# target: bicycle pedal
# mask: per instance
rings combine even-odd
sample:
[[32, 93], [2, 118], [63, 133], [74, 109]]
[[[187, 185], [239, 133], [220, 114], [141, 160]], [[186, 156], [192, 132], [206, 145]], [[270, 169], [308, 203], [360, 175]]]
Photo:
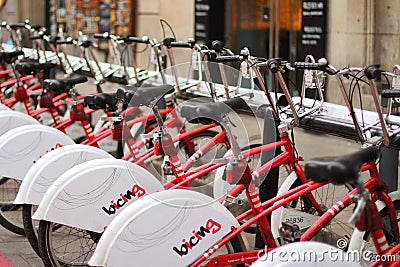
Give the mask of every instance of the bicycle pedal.
[[243, 205], [243, 201], [241, 199], [234, 197], [230, 195], [227, 195], [225, 199], [225, 203], [226, 202], [230, 204], [234, 204]]
[[300, 227], [296, 224], [294, 224], [290, 222], [282, 222], [282, 224], [280, 228], [279, 227], [279, 232], [282, 245], [283, 244], [289, 243], [296, 242], [300, 241], [301, 233]]

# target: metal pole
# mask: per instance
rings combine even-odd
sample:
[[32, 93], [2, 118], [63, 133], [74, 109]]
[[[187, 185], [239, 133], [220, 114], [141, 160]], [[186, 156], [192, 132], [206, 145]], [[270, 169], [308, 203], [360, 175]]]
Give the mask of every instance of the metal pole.
[[[259, 188], [259, 195], [262, 202], [266, 201], [276, 196], [278, 191], [279, 171], [279, 167], [275, 167], [270, 170], [267, 174]], [[274, 118], [272, 110], [270, 108], [266, 108], [264, 116], [263, 137], [263, 144], [273, 143], [279, 140], [279, 134], [277, 129], [280, 122]], [[266, 151], [261, 154], [261, 164], [264, 164], [272, 159], [281, 153], [281, 148], [279, 147], [274, 150]], [[262, 238], [260, 234], [257, 229], [256, 236], [255, 245], [256, 249], [263, 249], [265, 246]], [[270, 223], [270, 215], [267, 216]]]
[[[269, 9], [269, 47], [268, 58], [272, 58], [273, 57], [274, 45], [274, 14], [273, 10], [274, 6], [274, 0], [270, 0]], [[269, 77], [268, 82], [268, 91], [271, 91], [272, 87], [272, 75], [269, 74], [268, 77]]]
[[278, 58], [279, 56], [279, 18], [280, 4], [280, 0], [276, 0], [275, 13], [275, 40], [274, 38], [275, 46], [275, 52], [274, 57]]
[[387, 185], [389, 186], [389, 190], [390, 192], [395, 191], [397, 190], [398, 184], [398, 170], [399, 154], [398, 150], [385, 147], [382, 147], [381, 150], [382, 157], [381, 158], [379, 166], [379, 172], [383, 182]]

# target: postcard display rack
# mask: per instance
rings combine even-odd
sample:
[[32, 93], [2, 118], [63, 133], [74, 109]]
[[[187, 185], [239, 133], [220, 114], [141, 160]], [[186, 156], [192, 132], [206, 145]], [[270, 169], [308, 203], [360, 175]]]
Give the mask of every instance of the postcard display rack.
[[77, 37], [79, 31], [86, 35], [91, 35], [95, 33], [108, 32], [119, 35], [130, 34], [133, 32], [131, 20], [132, 14], [132, 6], [133, 0], [50, 0], [50, 28], [52, 33], [56, 33], [61, 27], [70, 36]]

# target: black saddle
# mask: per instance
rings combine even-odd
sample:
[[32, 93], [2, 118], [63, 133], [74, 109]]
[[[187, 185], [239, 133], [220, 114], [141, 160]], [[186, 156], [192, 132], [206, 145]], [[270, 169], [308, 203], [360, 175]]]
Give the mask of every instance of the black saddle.
[[117, 110], [117, 100], [115, 96], [115, 94], [111, 94], [101, 93], [100, 94], [96, 94], [88, 95], [84, 98], [84, 104], [88, 106], [90, 108], [94, 110], [98, 110], [100, 109], [105, 110], [111, 112], [113, 112]]
[[131, 85], [123, 85], [118, 88], [116, 92], [116, 98], [126, 104], [128, 104], [131, 100], [136, 91], [137, 91], [138, 87]]
[[379, 149], [375, 147], [369, 147], [348, 155], [317, 158], [309, 160], [304, 167], [304, 173], [307, 178], [316, 182], [329, 182], [340, 185], [342, 184], [356, 182], [358, 178], [358, 173], [360, 172], [361, 168], [364, 163], [376, 161], [380, 155]]
[[133, 88], [130, 86], [120, 87], [117, 91], [117, 98], [123, 101], [127, 104], [132, 107], [145, 106], [149, 106], [152, 104], [157, 104], [166, 95], [174, 92], [174, 87], [170, 85], [162, 85], [158, 86], [146, 85], [138, 88]]
[[198, 102], [195, 100], [184, 104], [181, 108], [181, 116], [186, 118], [189, 122], [194, 123], [209, 124], [216, 123], [221, 124], [223, 116], [229, 113], [233, 110], [243, 109], [246, 110], [251, 110], [243, 99], [238, 97], [239, 98], [234, 98], [221, 102], [207, 102], [204, 100]]
[[46, 89], [57, 94], [66, 93], [68, 93], [70, 89], [71, 89], [77, 84], [83, 83], [88, 81], [87, 77], [83, 76], [78, 77], [66, 79], [45, 79], [43, 83], [44, 89]]
[[40, 72], [44, 71], [49, 70], [56, 67], [57, 65], [53, 63], [48, 62], [44, 63], [28, 62], [21, 62], [17, 64], [16, 65], [16, 70], [20, 73], [24, 75], [35, 75]]
[[0, 61], [3, 61], [7, 63], [8, 64], [10, 64], [16, 61], [20, 55], [24, 55], [24, 52], [21, 50], [17, 50], [19, 51], [5, 52], [0, 52]]

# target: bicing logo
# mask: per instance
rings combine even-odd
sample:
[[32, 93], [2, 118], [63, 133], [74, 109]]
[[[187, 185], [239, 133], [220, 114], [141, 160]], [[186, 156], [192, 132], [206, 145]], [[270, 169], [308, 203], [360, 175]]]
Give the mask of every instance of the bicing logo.
[[102, 206], [102, 210], [110, 216], [113, 215], [121, 208], [127, 203], [135, 198], [137, 199], [145, 195], [146, 193], [145, 189], [136, 184], [131, 187], [133, 188], [127, 190], [125, 194], [121, 193], [119, 196], [119, 198], [115, 200], [111, 200], [109, 207]]
[[212, 219], [208, 219], [205, 224], [199, 227], [199, 230], [193, 230], [192, 232], [192, 236], [189, 237], [188, 240], [184, 239], [182, 239], [182, 243], [181, 245], [177, 247], [173, 246], [173, 251], [177, 253], [178, 255], [182, 257], [186, 255], [196, 246], [208, 235], [210, 234], [214, 235], [215, 234], [221, 230], [221, 224]]

